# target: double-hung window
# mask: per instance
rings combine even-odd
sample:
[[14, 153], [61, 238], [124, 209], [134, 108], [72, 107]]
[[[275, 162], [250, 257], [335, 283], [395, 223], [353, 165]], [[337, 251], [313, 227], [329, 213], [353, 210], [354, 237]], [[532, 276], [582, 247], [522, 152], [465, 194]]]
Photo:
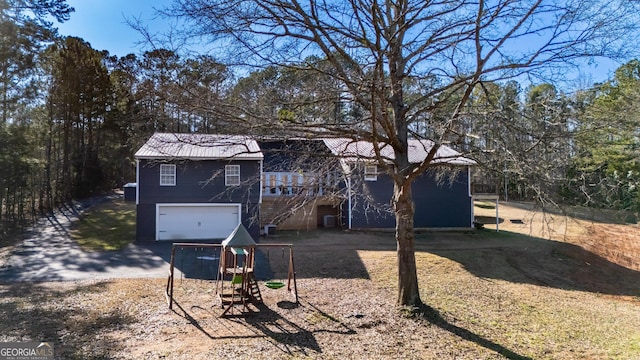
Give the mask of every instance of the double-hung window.
[[160, 164], [160, 186], [176, 186], [176, 165], [172, 164]]
[[377, 165], [365, 165], [364, 172], [364, 180], [367, 181], [377, 181], [378, 172], [377, 171]]
[[225, 185], [228, 186], [236, 186], [240, 185], [240, 165], [226, 165], [225, 168]]

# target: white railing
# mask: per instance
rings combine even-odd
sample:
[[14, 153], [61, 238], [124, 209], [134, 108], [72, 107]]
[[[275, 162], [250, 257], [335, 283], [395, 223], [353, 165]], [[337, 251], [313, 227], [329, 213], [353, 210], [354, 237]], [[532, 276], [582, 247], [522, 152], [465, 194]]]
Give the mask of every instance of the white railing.
[[308, 196], [325, 195], [329, 193], [329, 190], [337, 185], [337, 177], [332, 174], [328, 174], [320, 176], [308, 173], [292, 172], [264, 172], [262, 175], [262, 192], [263, 196], [287, 196], [304, 195]]

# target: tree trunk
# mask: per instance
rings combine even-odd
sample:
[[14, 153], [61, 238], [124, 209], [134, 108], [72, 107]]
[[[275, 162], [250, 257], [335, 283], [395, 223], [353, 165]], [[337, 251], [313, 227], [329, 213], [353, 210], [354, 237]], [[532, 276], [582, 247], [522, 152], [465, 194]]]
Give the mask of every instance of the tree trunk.
[[418, 306], [422, 304], [420, 297], [418, 283], [415, 258], [414, 227], [414, 214], [415, 210], [411, 193], [411, 182], [407, 181], [400, 185], [396, 183], [394, 187], [394, 195], [393, 199], [396, 218], [396, 232], [398, 267], [398, 297], [397, 304], [403, 306]]

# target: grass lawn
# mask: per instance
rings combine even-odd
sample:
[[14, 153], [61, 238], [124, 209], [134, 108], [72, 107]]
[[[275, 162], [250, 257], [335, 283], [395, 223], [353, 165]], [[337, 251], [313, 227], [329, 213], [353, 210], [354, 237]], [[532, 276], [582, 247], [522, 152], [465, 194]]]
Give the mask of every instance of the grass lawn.
[[[396, 308], [396, 258], [393, 234], [331, 231], [302, 233], [282, 232], [260, 241], [294, 243], [297, 278], [300, 303], [297, 307], [287, 306], [293, 298], [284, 289], [274, 290], [261, 286], [264, 305], [243, 316], [220, 318], [212, 281], [177, 278], [175, 282], [175, 306], [169, 311], [164, 294], [166, 279], [124, 279], [0, 285], [0, 316], [8, 321], [0, 322], [0, 341], [52, 341], [60, 358], [73, 359], [439, 359], [640, 359], [640, 272], [619, 265], [572, 243], [546, 239], [517, 231], [521, 225], [505, 222], [505, 231], [424, 232], [416, 235], [416, 258], [423, 308], [406, 310]], [[285, 271], [288, 258], [274, 249], [268, 258], [275, 280], [283, 278], [278, 269]], [[528, 224], [532, 218], [517, 213], [509, 214], [506, 205], [502, 213], [506, 219], [518, 216]], [[622, 232], [638, 234], [637, 227], [617, 224]], [[203, 261], [197, 252], [191, 261]]]
[[85, 251], [116, 251], [124, 248], [135, 240], [135, 232], [136, 210], [135, 203], [131, 202], [126, 202], [122, 199], [112, 199], [98, 205], [87, 211], [75, 225], [71, 235]]

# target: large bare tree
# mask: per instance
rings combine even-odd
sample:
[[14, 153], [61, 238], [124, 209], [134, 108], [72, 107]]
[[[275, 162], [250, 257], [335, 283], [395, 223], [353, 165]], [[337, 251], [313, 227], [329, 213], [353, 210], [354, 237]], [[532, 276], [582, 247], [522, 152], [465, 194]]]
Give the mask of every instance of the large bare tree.
[[[433, 159], [440, 147], [464, 142], [469, 135], [469, 100], [474, 90], [484, 82], [534, 78], [551, 81], [587, 60], [621, 55], [631, 48], [624, 43], [637, 35], [634, 2], [585, 0], [554, 1], [532, 0], [452, 0], [176, 0], [163, 13], [184, 20], [184, 35], [203, 42], [203, 46], [229, 65], [240, 66], [245, 71], [274, 65], [323, 74], [338, 81], [342, 90], [341, 101], [349, 101], [363, 109], [363, 116], [339, 122], [310, 121], [294, 114], [265, 118], [230, 105], [224, 115], [227, 121], [237, 121], [236, 129], [255, 132], [280, 129], [302, 133], [345, 137], [372, 142], [375, 146], [375, 161], [394, 181], [392, 204], [395, 212], [398, 265], [398, 305], [421, 305], [414, 252], [412, 185], [414, 179], [439, 163]], [[412, 138], [428, 138], [434, 142], [425, 159], [417, 163], [409, 160], [408, 141]], [[380, 154], [380, 143], [393, 147], [394, 156], [386, 159]], [[304, 61], [311, 56], [327, 60], [320, 62]], [[337, 101], [334, 95], [325, 101]]]

